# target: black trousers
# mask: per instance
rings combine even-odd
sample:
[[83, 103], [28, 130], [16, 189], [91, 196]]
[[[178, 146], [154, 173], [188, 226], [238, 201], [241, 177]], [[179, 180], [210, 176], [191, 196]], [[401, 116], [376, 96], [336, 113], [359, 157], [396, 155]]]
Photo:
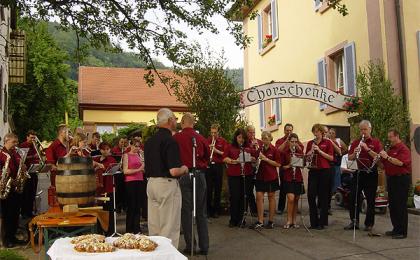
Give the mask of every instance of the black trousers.
[[223, 170], [224, 164], [220, 163], [210, 164], [210, 166], [206, 172], [207, 195], [207, 212], [208, 216], [212, 216], [215, 214], [220, 214], [221, 204], [220, 206], [221, 200], [221, 196], [223, 176]]
[[229, 192], [230, 206], [230, 223], [234, 225], [239, 225], [242, 220], [245, 208], [244, 201], [244, 179], [245, 181], [245, 193], [247, 198], [249, 198], [250, 194], [253, 194], [253, 175], [243, 177], [241, 176], [229, 176], [228, 179]]
[[[195, 181], [196, 179], [196, 195], [195, 199], [196, 205], [196, 222], [198, 237], [199, 246], [201, 251], [207, 251], [209, 246], [208, 226], [208, 222], [206, 212], [207, 208], [206, 203], [207, 202], [206, 189], [207, 189], [206, 184], [205, 171], [196, 170]], [[184, 238], [186, 245], [186, 249], [191, 249], [192, 237], [191, 238], [192, 230], [192, 222], [193, 200], [193, 184], [191, 179], [189, 175], [181, 177], [179, 182], [182, 195], [181, 222], [184, 233]], [[195, 248], [196, 241], [194, 241], [194, 246]]]
[[284, 179], [284, 175], [280, 169], [279, 171], [281, 172], [279, 173], [280, 179], [280, 187], [279, 192], [278, 205], [277, 210], [283, 212], [285, 209], [286, 196], [285, 187], [284, 183], [285, 183]]
[[[308, 199], [310, 215], [310, 222], [312, 227], [327, 226], [328, 224], [328, 202], [330, 187], [330, 174], [329, 169], [312, 169], [309, 171], [308, 184]], [[318, 214], [317, 200], [320, 208], [320, 213]]]
[[114, 176], [115, 180], [116, 196], [116, 208], [119, 210], [124, 209], [127, 207], [126, 198], [127, 194], [126, 187], [124, 179], [124, 174], [122, 173], [123, 174], [118, 174]]
[[145, 186], [144, 181], [130, 181], [125, 183], [126, 191], [127, 212], [126, 215], [126, 232], [133, 233], [137, 233], [141, 232], [140, 227], [141, 206], [143, 198], [142, 199], [142, 194], [144, 194], [146, 185]]
[[38, 177], [37, 173], [31, 173], [30, 175], [31, 177], [26, 182], [23, 190], [22, 197], [21, 215], [24, 217], [33, 217], [34, 204], [35, 200], [36, 190], [37, 192]]
[[410, 175], [402, 175], [398, 176], [387, 176], [387, 185], [389, 204], [390, 216], [393, 227], [393, 231], [397, 234], [407, 235], [408, 223], [407, 203], [409, 187], [410, 183]]
[[2, 239], [4, 245], [9, 242], [13, 242], [16, 238], [15, 237], [17, 230], [19, 221], [19, 217], [21, 205], [21, 201], [22, 195], [12, 191], [9, 194], [7, 198], [1, 201], [1, 208], [3, 236]]
[[[361, 171], [357, 171], [353, 176], [351, 185], [351, 189], [349, 205], [349, 213], [351, 221], [355, 220], [359, 224], [359, 217], [362, 201], [362, 197], [361, 192], [363, 191], [366, 199], [367, 205], [366, 217], [364, 222], [365, 226], [373, 226], [375, 217], [375, 201], [378, 182], [378, 174], [376, 169], [372, 170], [374, 171], [369, 172]], [[358, 198], [357, 209], [355, 207], [356, 196]], [[359, 177], [358, 184], [357, 186], [357, 180]], [[358, 189], [355, 187], [358, 186]]]
[[113, 203], [113, 198], [114, 194], [112, 193], [107, 193], [107, 195], [110, 199], [110, 201], [106, 201], [103, 206], [104, 210], [105, 210], [109, 212], [109, 225], [108, 230], [109, 231], [105, 232], [107, 236], [111, 235], [114, 231], [114, 220]]

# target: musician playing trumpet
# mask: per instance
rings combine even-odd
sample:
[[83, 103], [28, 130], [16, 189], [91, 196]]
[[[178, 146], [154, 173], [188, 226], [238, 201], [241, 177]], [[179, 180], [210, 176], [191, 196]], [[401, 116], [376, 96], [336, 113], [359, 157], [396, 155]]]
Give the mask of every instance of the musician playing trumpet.
[[[328, 201], [330, 185], [330, 163], [334, 158], [334, 149], [331, 142], [323, 138], [325, 129], [321, 124], [315, 124], [312, 128], [312, 132], [315, 137], [314, 139], [308, 142], [306, 149], [306, 157], [310, 164], [308, 180], [308, 199], [310, 214], [310, 218], [311, 228], [321, 230], [328, 225]], [[318, 215], [317, 198], [320, 208], [320, 212]]]
[[210, 152], [210, 163], [209, 167], [206, 172], [207, 196], [207, 209], [208, 217], [218, 218], [221, 208], [220, 204], [221, 202], [221, 196], [223, 175], [224, 165], [222, 156], [226, 146], [228, 145], [227, 141], [223, 138], [219, 136], [219, 124], [214, 124], [211, 126], [210, 133], [211, 136], [207, 139], [209, 144]]
[[[76, 156], [83, 157], [91, 157], [91, 149], [88, 147], [87, 142], [87, 137], [85, 134], [81, 133], [76, 133], [70, 144], [70, 148], [68, 153], [67, 153], [66, 157], [72, 157]], [[101, 169], [105, 169], [105, 168], [104, 164], [94, 161], [93, 162], [93, 167], [95, 170], [99, 168]]]
[[263, 217], [264, 211], [264, 193], [268, 193], [269, 207], [269, 218], [268, 222], [264, 227], [270, 229], [274, 228], [274, 218], [276, 205], [275, 200], [275, 193], [279, 188], [279, 181], [277, 171], [277, 167], [281, 167], [280, 160], [280, 152], [271, 143], [273, 139], [271, 133], [267, 131], [263, 131], [261, 135], [261, 139], [263, 143], [262, 147], [260, 147], [257, 163], [256, 181], [255, 185], [256, 189], [256, 200], [258, 216], [258, 221], [249, 227], [253, 229], [261, 229], [264, 225]]
[[[372, 127], [370, 122], [367, 120], [362, 120], [359, 125], [360, 134], [361, 138], [354, 140], [351, 145], [349, 152], [349, 160], [356, 160], [357, 162], [358, 170], [353, 174], [350, 197], [349, 208], [349, 213], [351, 221], [344, 229], [347, 230], [359, 229], [359, 215], [361, 203], [361, 193], [363, 190], [367, 203], [367, 207], [364, 231], [371, 231], [374, 224], [375, 210], [375, 200], [378, 182], [378, 173], [376, 165], [372, 168], [374, 158], [382, 149], [382, 145], [379, 140], [371, 136]], [[355, 199], [358, 198], [357, 209], [355, 209]]]

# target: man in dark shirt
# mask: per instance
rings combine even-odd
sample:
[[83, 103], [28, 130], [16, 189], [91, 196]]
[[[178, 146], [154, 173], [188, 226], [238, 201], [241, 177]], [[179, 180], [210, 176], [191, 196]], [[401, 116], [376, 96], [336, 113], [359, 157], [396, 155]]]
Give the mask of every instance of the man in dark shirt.
[[148, 203], [148, 225], [149, 235], [157, 235], [166, 237], [172, 240], [174, 247], [178, 248], [180, 231], [181, 213], [181, 191], [177, 178], [182, 176], [188, 173], [188, 168], [184, 165], [181, 162], [178, 144], [172, 136], [172, 131], [175, 131], [177, 120], [171, 109], [163, 108], [157, 112], [157, 122], [158, 130], [145, 144], [145, 174], [149, 179], [147, 187]]
[[[206, 193], [206, 182], [205, 173], [210, 155], [209, 147], [206, 139], [194, 130], [194, 116], [189, 113], [185, 113], [182, 118], [181, 123], [182, 131], [174, 135], [174, 137], [180, 147], [181, 159], [183, 164], [184, 164], [190, 169], [194, 168], [193, 161], [193, 151], [194, 141], [196, 144], [196, 151], [195, 155], [196, 167], [195, 175], [196, 183], [196, 194], [195, 198], [196, 204], [196, 211], [197, 229], [199, 240], [200, 254], [207, 256], [209, 244], [207, 220], [206, 207], [206, 202], [207, 198]], [[184, 238], [186, 243], [186, 247], [183, 253], [190, 254], [191, 252], [191, 244], [196, 244], [191, 237], [193, 201], [193, 194], [192, 179], [188, 176], [183, 176], [180, 180], [182, 199], [181, 222], [184, 233]]]

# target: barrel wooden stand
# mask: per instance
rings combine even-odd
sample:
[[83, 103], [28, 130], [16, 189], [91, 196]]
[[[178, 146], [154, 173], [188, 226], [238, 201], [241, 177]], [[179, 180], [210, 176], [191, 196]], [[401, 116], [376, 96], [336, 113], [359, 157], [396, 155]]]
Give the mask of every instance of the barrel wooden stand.
[[95, 201], [96, 187], [96, 179], [93, 167], [93, 163], [91, 158], [79, 157], [66, 157], [58, 159], [56, 181], [56, 193], [58, 202], [61, 208], [62, 206], [70, 204], [76, 204], [80, 207], [86, 207], [93, 206]]

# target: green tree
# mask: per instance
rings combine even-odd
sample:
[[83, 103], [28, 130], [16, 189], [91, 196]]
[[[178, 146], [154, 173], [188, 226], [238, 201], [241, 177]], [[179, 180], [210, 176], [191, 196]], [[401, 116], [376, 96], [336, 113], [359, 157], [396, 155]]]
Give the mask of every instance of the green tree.
[[228, 75], [224, 69], [225, 61], [224, 56], [216, 57], [212, 56], [211, 51], [201, 51], [198, 60], [193, 66], [182, 70], [178, 70], [177, 73], [181, 78], [175, 81], [172, 85], [177, 99], [187, 105], [189, 110], [194, 113], [197, 119], [196, 127], [204, 136], [208, 136], [211, 124], [215, 123], [219, 123], [221, 127], [221, 134], [226, 138], [230, 139], [235, 129], [239, 115], [239, 108], [240, 98], [237, 92], [235, 85], [232, 81], [232, 77]]
[[372, 124], [372, 131], [373, 135], [381, 140], [383, 144], [387, 143], [387, 133], [390, 128], [396, 128], [401, 134], [401, 138], [404, 140], [408, 140], [409, 134], [409, 124], [410, 120], [409, 113], [400, 95], [396, 95], [391, 82], [386, 76], [384, 65], [383, 63], [374, 62], [370, 62], [364, 67], [359, 69], [357, 80], [357, 85], [362, 100], [359, 115], [353, 124], [362, 119], [368, 119]]
[[25, 30], [26, 34], [27, 50], [27, 83], [24, 85], [18, 84], [10, 86], [10, 112], [12, 116], [17, 133], [21, 139], [24, 137], [27, 130], [32, 129], [38, 132], [41, 138], [50, 140], [55, 137], [57, 125], [64, 122], [64, 117], [66, 109], [70, 110], [70, 117], [77, 118], [77, 105], [75, 111], [75, 106], [77, 89], [76, 84], [67, 79], [68, 65], [64, 63], [67, 58], [66, 53], [59, 49], [54, 41], [48, 32], [46, 23], [42, 23], [32, 24], [25, 20], [21, 20], [18, 25], [20, 30]]

